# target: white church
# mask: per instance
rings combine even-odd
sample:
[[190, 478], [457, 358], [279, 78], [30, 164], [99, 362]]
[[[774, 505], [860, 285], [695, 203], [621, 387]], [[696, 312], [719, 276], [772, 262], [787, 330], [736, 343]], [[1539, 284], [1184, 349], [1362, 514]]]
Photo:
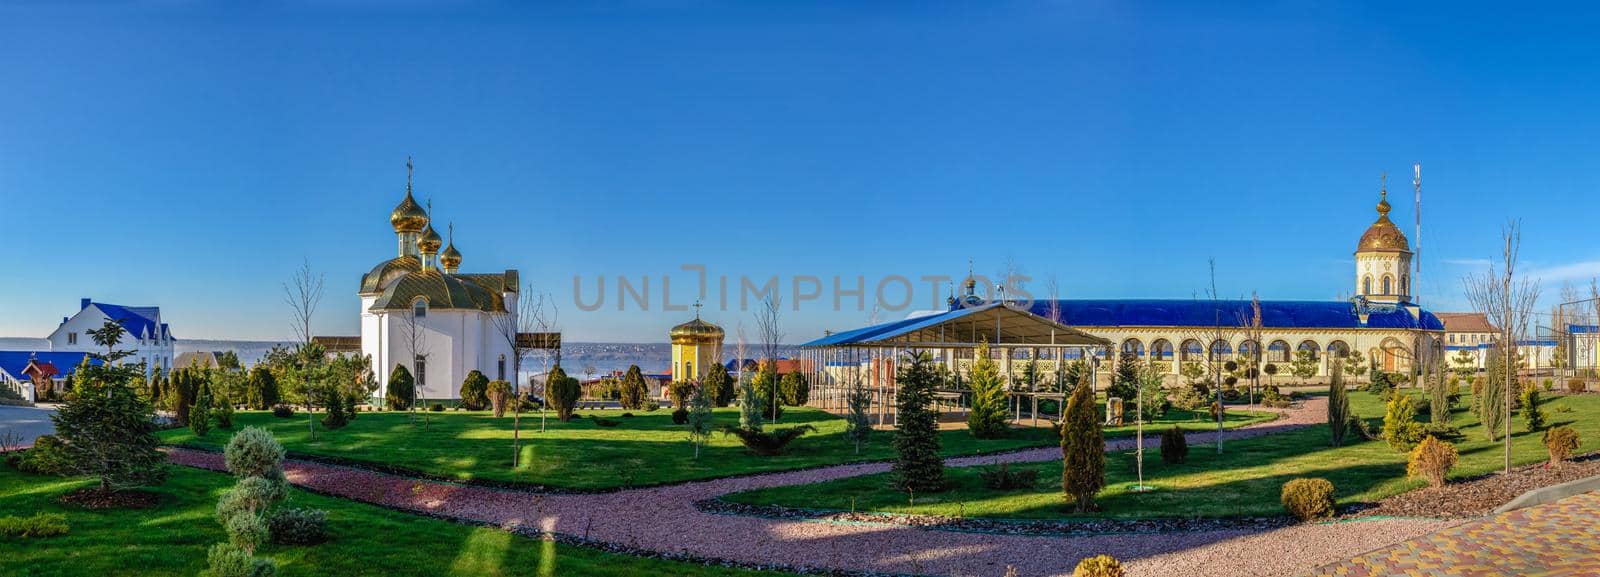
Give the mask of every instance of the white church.
[[447, 246], [431, 224], [430, 214], [413, 198], [409, 162], [405, 197], [392, 212], [389, 220], [397, 239], [397, 256], [380, 262], [362, 277], [358, 293], [361, 302], [360, 351], [370, 357], [379, 382], [378, 399], [386, 398], [391, 372], [400, 364], [414, 375], [418, 400], [458, 400], [461, 383], [469, 372], [476, 369], [491, 379], [515, 381], [512, 343], [508, 340], [506, 330], [515, 338], [519, 278], [516, 270], [483, 274], [459, 272], [462, 256], [453, 243], [453, 229]]

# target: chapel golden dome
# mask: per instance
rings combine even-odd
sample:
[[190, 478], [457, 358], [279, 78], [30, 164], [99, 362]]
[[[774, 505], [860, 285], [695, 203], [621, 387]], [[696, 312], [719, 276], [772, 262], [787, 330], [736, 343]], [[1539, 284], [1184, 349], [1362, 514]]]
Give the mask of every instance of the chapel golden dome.
[[429, 218], [423, 207], [414, 200], [408, 183], [406, 196], [395, 208], [391, 213], [390, 221], [396, 233], [414, 233], [422, 231], [429, 223]]
[[725, 335], [724, 330], [716, 325], [702, 320], [698, 317], [690, 321], [677, 325], [670, 330], [669, 336], [674, 339], [722, 339]]
[[1357, 252], [1410, 252], [1408, 239], [1403, 233], [1388, 217], [1391, 207], [1386, 198], [1385, 189], [1376, 207], [1379, 217], [1366, 231], [1362, 236], [1358, 245]]
[[462, 259], [460, 252], [456, 249], [451, 241], [441, 254], [440, 259], [441, 266], [448, 271], [453, 271], [458, 268], [461, 263]]
[[420, 252], [425, 253], [437, 253], [442, 243], [442, 239], [432, 227], [428, 224], [417, 241], [417, 246]]

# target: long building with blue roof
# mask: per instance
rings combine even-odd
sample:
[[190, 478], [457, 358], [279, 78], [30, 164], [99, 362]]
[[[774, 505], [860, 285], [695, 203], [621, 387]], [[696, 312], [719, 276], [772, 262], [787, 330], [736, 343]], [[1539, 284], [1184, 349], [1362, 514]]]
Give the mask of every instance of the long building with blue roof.
[[[1389, 218], [1390, 207], [1384, 192], [1377, 206], [1378, 217], [1359, 239], [1355, 252], [1352, 298], [1343, 300], [1080, 299], [1017, 301], [979, 294], [976, 280], [970, 276], [963, 284], [963, 295], [950, 297], [947, 310], [916, 314], [909, 318], [830, 334], [803, 345], [812, 349], [885, 347], [930, 348], [953, 359], [962, 358], [959, 339], [981, 339], [997, 346], [1002, 359], [1046, 359], [1086, 354], [1109, 359], [1126, 355], [1166, 363], [1171, 374], [1178, 374], [1185, 363], [1203, 363], [1209, 358], [1258, 357], [1262, 362], [1279, 364], [1284, 375], [1297, 357], [1315, 360], [1318, 376], [1326, 376], [1336, 360], [1358, 355], [1376, 369], [1394, 372], [1409, 370], [1416, 351], [1425, 346], [1442, 354], [1445, 326], [1439, 316], [1416, 305], [1412, 296], [1412, 256], [1408, 239]], [[1048, 340], [1040, 333], [1024, 335], [973, 323], [969, 331], [961, 317], [980, 310], [991, 318], [1006, 317], [1011, 324], [1049, 331]], [[823, 359], [837, 362], [838, 355], [822, 354]], [[1006, 312], [990, 312], [1003, 303]], [[1085, 337], [1098, 342], [1085, 348]], [[1039, 320], [1031, 324], [1019, 314]]]

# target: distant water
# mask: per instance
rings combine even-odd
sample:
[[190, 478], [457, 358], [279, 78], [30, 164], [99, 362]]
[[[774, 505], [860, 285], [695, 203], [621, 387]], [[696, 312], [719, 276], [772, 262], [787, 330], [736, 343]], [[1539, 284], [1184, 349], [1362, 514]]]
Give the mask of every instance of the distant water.
[[[646, 373], [667, 373], [670, 365], [670, 345], [666, 343], [625, 343], [569, 342], [562, 345], [561, 362], [569, 375], [581, 378], [588, 374], [601, 375], [616, 371], [623, 371], [635, 363]], [[273, 346], [290, 346], [288, 342], [235, 340], [198, 339], [179, 339], [175, 346], [176, 354], [200, 351], [234, 351], [245, 365], [258, 363]], [[0, 337], [0, 350], [43, 351], [48, 349], [48, 341], [44, 339]], [[543, 370], [544, 360], [537, 352], [524, 362], [524, 374], [537, 374]], [[779, 355], [792, 356], [795, 352], [794, 347], [781, 347]], [[732, 359], [733, 353], [730, 347], [727, 352], [725, 360]], [[757, 354], [753, 350], [746, 353], [751, 356]]]

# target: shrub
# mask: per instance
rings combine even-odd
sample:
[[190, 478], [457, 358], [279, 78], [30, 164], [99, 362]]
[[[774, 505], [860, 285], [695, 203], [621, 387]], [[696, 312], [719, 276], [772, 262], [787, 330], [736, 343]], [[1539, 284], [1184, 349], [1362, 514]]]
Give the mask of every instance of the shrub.
[[620, 421], [591, 415], [590, 418], [593, 423], [597, 426], [604, 427], [616, 427], [620, 425]]
[[349, 420], [348, 405], [347, 399], [340, 391], [334, 390], [329, 398], [324, 416], [320, 421], [329, 429], [338, 429], [347, 425]]
[[1010, 470], [1009, 464], [1003, 463], [997, 468], [987, 469], [979, 469], [977, 472], [986, 488], [1004, 491], [1022, 489], [1030, 489], [1036, 486], [1038, 478], [1038, 471], [1034, 469], [1028, 469]]
[[710, 393], [714, 405], [718, 407], [726, 407], [731, 403], [734, 397], [735, 390], [732, 379], [725, 366], [718, 364], [712, 364], [707, 371], [704, 380], [704, 384]]
[[390, 410], [403, 411], [410, 409], [415, 401], [415, 381], [410, 371], [403, 364], [396, 364], [390, 375], [385, 399]]
[[504, 380], [494, 380], [489, 382], [486, 388], [486, 396], [493, 413], [496, 418], [502, 417], [508, 405], [508, 401], [514, 401], [513, 396], [509, 382]]
[[1210, 406], [1208, 412], [1211, 421], [1215, 421], [1225, 416], [1225, 407], [1217, 402], [1213, 401]]
[[459, 408], [476, 411], [485, 409], [488, 405], [487, 390], [489, 380], [481, 371], [471, 370], [463, 379], [459, 393], [460, 397]]
[[1343, 445], [1348, 429], [1348, 424], [1350, 413], [1348, 393], [1343, 381], [1342, 372], [1342, 367], [1336, 364], [1331, 370], [1328, 400], [1328, 417], [1327, 421], [1330, 429], [1332, 446], [1338, 447]]
[[1072, 577], [1124, 577], [1125, 573], [1120, 562], [1110, 555], [1099, 555], [1094, 557], [1086, 558], [1080, 561], [1073, 571]]
[[641, 370], [637, 365], [630, 365], [623, 377], [620, 386], [621, 397], [619, 401], [623, 409], [642, 410], [647, 408], [647, 404], [657, 402], [649, 397], [649, 391]]
[[1409, 454], [1407, 469], [1407, 476], [1414, 479], [1424, 479], [1435, 489], [1442, 487], [1449, 470], [1454, 467], [1458, 460], [1457, 450], [1452, 444], [1439, 440], [1432, 436], [1427, 436]]
[[275, 377], [265, 363], [256, 365], [250, 372], [246, 382], [245, 405], [249, 408], [255, 410], [263, 410], [274, 405], [279, 402], [279, 393]]
[[693, 382], [687, 381], [673, 381], [667, 384], [667, 392], [670, 400], [673, 407], [680, 410], [686, 410], [687, 404], [695, 386]]
[[436, 402], [429, 407], [429, 411], [436, 412], [441, 412], [445, 411], [445, 407], [442, 403]]
[[275, 480], [283, 479], [282, 462], [286, 452], [270, 432], [258, 427], [247, 427], [233, 435], [224, 449], [225, 463], [228, 471], [240, 478], [255, 476]]
[[788, 444], [808, 432], [815, 432], [815, 428], [810, 425], [802, 425], [790, 428], [776, 429], [766, 432], [727, 425], [722, 428], [723, 434], [731, 434], [737, 436], [745, 447], [751, 452], [759, 456], [774, 456], [782, 453]]
[[1397, 450], [1408, 450], [1422, 439], [1422, 425], [1415, 421], [1415, 410], [1410, 396], [1403, 394], [1394, 394], [1387, 404], [1387, 408], [1383, 423], [1382, 436], [1391, 447]]
[[265, 519], [258, 514], [234, 514], [229, 517], [225, 524], [225, 529], [229, 536], [231, 544], [248, 552], [253, 551], [268, 540], [270, 533]]
[[573, 412], [581, 395], [581, 388], [577, 379], [569, 377], [558, 364], [546, 377], [546, 395], [552, 407], [556, 410], [558, 419], [564, 422], [572, 420]]
[[1163, 462], [1167, 464], [1179, 464], [1184, 462], [1188, 453], [1188, 448], [1185, 434], [1179, 427], [1175, 425], [1163, 433], [1161, 438], [1160, 453]]
[[1285, 483], [1282, 488], [1281, 501], [1286, 511], [1302, 522], [1331, 517], [1334, 511], [1334, 485], [1325, 479], [1315, 478], [1298, 478]]
[[270, 560], [255, 558], [249, 553], [234, 545], [226, 543], [219, 543], [211, 547], [207, 555], [208, 568], [202, 572], [202, 577], [273, 577], [276, 573], [276, 567]]
[[53, 475], [64, 474], [69, 471], [71, 464], [64, 445], [59, 438], [53, 435], [42, 435], [37, 438], [31, 448], [21, 453], [14, 466], [21, 472], [32, 474], [48, 474]]
[[290, 508], [276, 511], [268, 517], [267, 522], [272, 542], [285, 545], [312, 545], [327, 541], [329, 537], [326, 525], [326, 511], [309, 508]]
[[805, 406], [809, 401], [810, 387], [805, 375], [797, 370], [783, 376], [780, 380], [780, 390], [785, 404], [792, 406]]
[[1540, 398], [1539, 389], [1532, 387], [1526, 387], [1521, 396], [1522, 413], [1526, 430], [1532, 432], [1543, 430], [1546, 425], [1545, 413], [1539, 406]]
[[673, 423], [678, 425], [682, 425], [688, 422], [689, 411], [684, 408], [680, 408], [673, 411], [671, 418]]
[[10, 516], [0, 517], [0, 535], [16, 538], [33, 538], [57, 536], [66, 534], [69, 530], [69, 526], [64, 515], [55, 513], [38, 513], [28, 517]]
[[1542, 381], [1541, 386], [1545, 392], [1549, 392], [1553, 391], [1554, 387], [1554, 383], [1553, 379], [1547, 377]]
[[1559, 466], [1563, 462], [1570, 459], [1574, 452], [1578, 449], [1580, 442], [1579, 434], [1569, 426], [1564, 425], [1548, 429], [1544, 434], [1543, 441], [1547, 449], [1552, 466]]
[[1577, 393], [1585, 392], [1587, 386], [1583, 378], [1572, 378], [1567, 381], [1567, 386], [1568, 392]]

